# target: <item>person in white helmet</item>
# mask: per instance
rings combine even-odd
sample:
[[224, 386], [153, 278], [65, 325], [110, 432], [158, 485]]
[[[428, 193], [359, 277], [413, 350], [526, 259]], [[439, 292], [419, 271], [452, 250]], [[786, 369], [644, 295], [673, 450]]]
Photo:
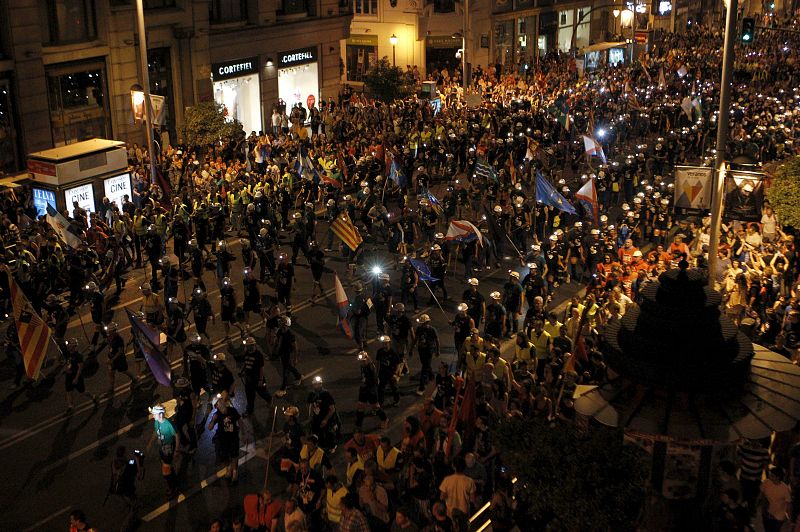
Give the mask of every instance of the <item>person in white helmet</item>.
[[175, 455], [177, 450], [180, 445], [180, 435], [170, 420], [166, 418], [166, 411], [163, 405], [159, 404], [149, 409], [150, 412], [154, 419], [154, 431], [146, 447], [146, 454], [148, 454], [154, 443], [158, 440], [159, 450], [159, 455], [162, 466], [162, 474], [167, 485], [167, 490], [166, 495], [167, 499], [173, 499], [177, 494], [177, 477], [173, 465]]
[[75, 392], [83, 395], [92, 400], [97, 406], [98, 402], [97, 396], [91, 394], [86, 391], [83, 373], [84, 367], [84, 358], [78, 349], [78, 341], [75, 337], [65, 341], [63, 356], [65, 365], [64, 371], [67, 412], [69, 412], [73, 409]]
[[435, 329], [431, 325], [431, 318], [426, 314], [422, 314], [418, 320], [419, 324], [416, 328], [414, 334], [414, 341], [412, 348], [416, 346], [422, 366], [420, 372], [418, 389], [415, 393], [420, 396], [424, 395], [425, 388], [429, 379], [434, 379], [434, 374], [431, 365], [433, 357], [438, 357], [440, 353], [440, 347], [438, 335]]
[[115, 378], [117, 372], [125, 374], [130, 379], [131, 385], [137, 384], [138, 380], [129, 369], [128, 363], [126, 357], [125, 342], [118, 333], [118, 326], [114, 321], [104, 327], [105, 336], [106, 338], [103, 344], [97, 348], [96, 355], [100, 353], [107, 346], [109, 350], [108, 355], [108, 363], [109, 387], [108, 394], [113, 401]]

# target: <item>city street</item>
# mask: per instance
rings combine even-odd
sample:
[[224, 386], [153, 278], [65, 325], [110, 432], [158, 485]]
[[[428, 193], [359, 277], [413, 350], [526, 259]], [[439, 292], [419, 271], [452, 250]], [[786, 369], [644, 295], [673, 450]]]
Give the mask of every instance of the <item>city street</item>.
[[[120, 375], [113, 398], [102, 395], [108, 386], [104, 352], [99, 355], [100, 368], [87, 381], [87, 390], [101, 396], [98, 406], [82, 398], [71, 413], [66, 414], [61, 366], [51, 348], [43, 380], [35, 387], [9, 391], [10, 367], [4, 365], [0, 448], [6, 485], [0, 498], [0, 508], [6, 530], [63, 530], [70, 510], [80, 507], [100, 530], [115, 529], [127, 513], [124, 502], [117, 496], [106, 497], [114, 452], [122, 444], [132, 456], [134, 449], [144, 450], [154, 430], [146, 407], [172, 398], [171, 390], [156, 384], [150, 376], [132, 389], [126, 377]], [[146, 455], [144, 479], [138, 482], [138, 515], [143, 519], [142, 530], [196, 530], [206, 526], [212, 519], [241, 504], [243, 496], [260, 488], [264, 481], [273, 411], [279, 412], [275, 430], [280, 431], [283, 421], [281, 413], [286, 406], [298, 405], [303, 421], [307, 420], [307, 395], [312, 377], [322, 375], [341, 412], [345, 440], [352, 431], [359, 373], [355, 347], [336, 326], [337, 313], [331, 272], [323, 276], [324, 299], [310, 300], [311, 274], [302, 255], [298, 260], [292, 328], [299, 340], [299, 369], [304, 375], [303, 385], [291, 389], [284, 398], [275, 398], [271, 407], [257, 397], [255, 415], [242, 422], [240, 481], [233, 487], [223, 478], [215, 461], [212, 433], [206, 430], [200, 438], [200, 449], [191, 459], [183, 454], [178, 466], [182, 495], [165, 504], [165, 488], [155, 447]], [[415, 317], [428, 312], [440, 336], [443, 358], [451, 364], [455, 358], [449, 321], [466, 285], [460, 279], [463, 266], [459, 263], [447, 282], [451, 300], [443, 302], [444, 313], [430, 299], [426, 289], [420, 283], [419, 311], [406, 307]], [[410, 374], [401, 380], [402, 399], [399, 406], [386, 410], [390, 418], [388, 434], [396, 443], [401, 437], [403, 418], [419, 408], [421, 401], [414, 393], [419, 363], [415, 355], [410, 361]], [[123, 308], [138, 310], [143, 269], [134, 270], [115, 309], [115, 318], [126, 341], [130, 335]], [[518, 261], [505, 260], [501, 268], [479, 273], [483, 295], [501, 288], [509, 267], [521, 271]], [[358, 274], [367, 281], [374, 266], [386, 268], [392, 275], [395, 298], [399, 296], [398, 272], [380, 249], [359, 270]], [[224, 342], [221, 322], [209, 327], [214, 352], [228, 351], [228, 366], [238, 375], [234, 358], [240, 351]], [[84, 346], [92, 326], [86, 305], [81, 315], [73, 316], [67, 337], [78, 337]], [[352, 300], [345, 260], [331, 252], [327, 266], [338, 273]], [[268, 361], [267, 378], [269, 390], [274, 393], [280, 382], [280, 363]], [[204, 277], [215, 314], [220, 306], [212, 271], [206, 271]], [[552, 309], [570, 297], [580, 287], [575, 283], [558, 287]], [[264, 342], [263, 320], [253, 315], [249, 325], [260, 346]], [[241, 269], [234, 261], [231, 274], [241, 301]], [[244, 412], [243, 384], [239, 381], [234, 403], [239, 412]], [[376, 330], [373, 314], [369, 320], [370, 352], [374, 354]], [[379, 433], [379, 421], [374, 417], [365, 420], [365, 430]], [[268, 484], [279, 493], [286, 486], [272, 474]], [[332, 459], [342, 474], [343, 453], [340, 449]], [[238, 239], [230, 239], [233, 254], [238, 255]], [[271, 286], [263, 284], [262, 293], [275, 295]], [[180, 373], [179, 363], [173, 355], [173, 371]], [[272, 441], [273, 452], [281, 442], [276, 436]], [[327, 226], [320, 222], [317, 231], [320, 236]]]

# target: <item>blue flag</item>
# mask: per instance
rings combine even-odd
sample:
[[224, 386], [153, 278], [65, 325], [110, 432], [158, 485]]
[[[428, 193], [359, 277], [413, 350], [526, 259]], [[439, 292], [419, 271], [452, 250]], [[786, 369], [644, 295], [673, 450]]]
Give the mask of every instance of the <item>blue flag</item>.
[[575, 209], [555, 188], [552, 184], [543, 177], [541, 173], [537, 169], [536, 176], [536, 199], [541, 203], [571, 214], [577, 214]]
[[409, 261], [417, 273], [420, 280], [428, 282], [434, 282], [439, 280], [439, 279], [432, 277], [429, 267], [422, 261], [418, 259], [408, 258]]
[[478, 162], [475, 167], [475, 175], [484, 179], [491, 179], [495, 181], [498, 181], [497, 173], [494, 168], [485, 162]]
[[394, 158], [392, 160], [389, 175], [389, 179], [393, 181], [398, 187], [404, 188], [408, 186], [408, 179]]

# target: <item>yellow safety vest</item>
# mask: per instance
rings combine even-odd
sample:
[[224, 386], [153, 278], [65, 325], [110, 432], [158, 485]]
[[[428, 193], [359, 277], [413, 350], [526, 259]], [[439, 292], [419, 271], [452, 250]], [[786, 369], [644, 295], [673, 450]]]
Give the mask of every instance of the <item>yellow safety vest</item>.
[[377, 464], [380, 470], [385, 472], [395, 470], [397, 459], [399, 455], [399, 450], [393, 446], [387, 454], [384, 452], [383, 447], [379, 447], [376, 454]]
[[147, 231], [147, 227], [145, 223], [146, 221], [143, 215], [134, 215], [134, 231], [136, 235], [141, 237], [145, 235]]
[[350, 492], [343, 486], [335, 491], [326, 488], [326, 511], [328, 520], [333, 523], [340, 523], [342, 519], [342, 499]]

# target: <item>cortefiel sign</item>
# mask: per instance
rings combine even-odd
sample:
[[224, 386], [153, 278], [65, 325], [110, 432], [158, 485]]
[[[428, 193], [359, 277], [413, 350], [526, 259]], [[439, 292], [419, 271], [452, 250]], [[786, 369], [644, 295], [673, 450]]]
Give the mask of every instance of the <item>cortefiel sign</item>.
[[95, 211], [95, 202], [92, 184], [88, 183], [77, 187], [65, 190], [65, 198], [66, 206], [71, 217], [73, 214], [73, 202], [77, 202], [78, 206], [84, 209], [88, 214]]
[[317, 47], [309, 47], [301, 49], [278, 53], [278, 68], [283, 68], [317, 62]]
[[211, 68], [213, 80], [217, 81], [245, 76], [258, 73], [259, 67], [259, 60], [257, 56], [248, 58], [234, 60], [221, 63], [213, 63]]
[[116, 204], [121, 210], [123, 203], [123, 196], [128, 195], [129, 199], [132, 197], [131, 192], [131, 182], [129, 173], [125, 173], [120, 175], [105, 179], [104, 184], [105, 197], [109, 199], [112, 204]]

